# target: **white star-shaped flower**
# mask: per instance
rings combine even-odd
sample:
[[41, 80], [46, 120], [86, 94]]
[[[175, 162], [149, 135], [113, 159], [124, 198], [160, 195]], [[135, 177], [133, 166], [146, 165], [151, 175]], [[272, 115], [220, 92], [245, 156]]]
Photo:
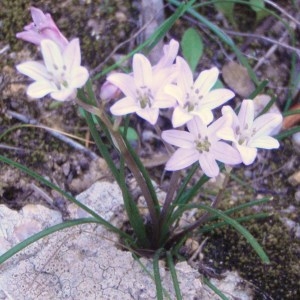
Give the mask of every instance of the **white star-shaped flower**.
[[233, 145], [240, 153], [242, 160], [245, 165], [249, 165], [253, 163], [257, 155], [257, 148], [270, 149], [274, 149], [279, 148], [279, 141], [270, 136], [274, 128], [278, 127], [282, 122], [282, 115], [278, 113], [266, 113], [254, 119], [254, 104], [252, 100], [243, 100], [238, 115], [233, 110], [230, 106], [224, 106], [222, 109], [223, 116], [228, 119], [232, 119], [232, 127], [221, 128], [217, 135], [224, 140], [232, 141]]
[[170, 84], [166, 86], [165, 91], [168, 94], [172, 96], [176, 99], [178, 104], [175, 108], [173, 113], [172, 120], [173, 127], [178, 127], [190, 121], [195, 116], [199, 116], [206, 125], [212, 122], [213, 118], [212, 109], [213, 109], [223, 104], [235, 96], [231, 90], [222, 88], [211, 90], [218, 78], [219, 72], [216, 67], [201, 72], [194, 83], [192, 72], [186, 61], [182, 57], [177, 57], [176, 64], [178, 67], [178, 71], [177, 84]]
[[70, 100], [76, 94], [76, 89], [82, 87], [86, 82], [89, 76], [87, 69], [81, 66], [81, 56], [79, 43], [79, 39], [73, 39], [63, 50], [52, 40], [45, 39], [41, 41], [41, 50], [44, 61], [40, 62], [33, 61], [27, 62], [17, 65], [17, 70], [36, 81], [30, 84], [27, 90], [28, 95], [33, 98], [41, 98], [48, 94], [54, 99], [60, 101]]

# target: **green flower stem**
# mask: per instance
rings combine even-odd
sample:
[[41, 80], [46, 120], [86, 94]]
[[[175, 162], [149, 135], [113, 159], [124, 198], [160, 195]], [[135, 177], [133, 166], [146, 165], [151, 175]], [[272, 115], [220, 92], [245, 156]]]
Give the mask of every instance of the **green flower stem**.
[[[174, 242], [180, 240], [190, 232], [195, 229], [199, 227], [200, 225], [209, 219], [211, 212], [207, 211], [195, 222], [177, 234], [172, 237], [168, 243], [169, 244]], [[221, 202], [222, 196], [230, 178], [230, 174], [231, 170], [229, 170], [226, 174], [223, 184], [222, 189], [219, 190], [218, 194], [214, 200], [211, 205], [211, 208], [217, 208], [220, 202]]]
[[[77, 98], [77, 103], [83, 108], [87, 111], [99, 117], [104, 124], [108, 129], [114, 141], [115, 145], [120, 152], [123, 156], [130, 170], [133, 174], [138, 184], [141, 189], [149, 210], [151, 221], [153, 228], [153, 236], [159, 237], [159, 228], [158, 215], [154, 205], [154, 203], [150, 192], [142, 174], [139, 169], [138, 169], [134, 160], [127, 148], [122, 136], [117, 129], [113, 128], [113, 126], [108, 118], [104, 112], [93, 106], [87, 104], [78, 99]], [[154, 244], [157, 243], [153, 240]]]
[[169, 211], [169, 208], [172, 202], [173, 198], [174, 195], [178, 187], [178, 183], [180, 178], [180, 171], [176, 171], [172, 173], [172, 174], [169, 186], [169, 189], [167, 193], [163, 207], [161, 212], [160, 219], [160, 223], [161, 225], [164, 223]]

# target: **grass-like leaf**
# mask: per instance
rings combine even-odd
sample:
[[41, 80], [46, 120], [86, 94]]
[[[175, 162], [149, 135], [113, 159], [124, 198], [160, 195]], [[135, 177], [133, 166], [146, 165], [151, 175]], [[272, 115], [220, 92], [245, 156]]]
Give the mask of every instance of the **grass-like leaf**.
[[[247, 70], [250, 77], [257, 86], [259, 83], [259, 81], [255, 73], [249, 64], [247, 60], [239, 49], [235, 44], [231, 38], [217, 26], [211, 22], [206, 18], [197, 12], [194, 8], [190, 7], [191, 8], [187, 8], [187, 12], [197, 20], [203, 24], [208, 27], [208, 29], [212, 32], [223, 42], [229, 46], [236, 55], [238, 58], [240, 62]], [[177, 0], [169, 0], [168, 2], [172, 4], [177, 6], [181, 5], [181, 2]]]
[[169, 270], [171, 274], [172, 279], [175, 292], [176, 298], [178, 300], [182, 300], [181, 292], [180, 289], [179, 284], [175, 267], [172, 255], [168, 250], [167, 255], [167, 261], [169, 269]]
[[76, 226], [81, 224], [90, 223], [100, 223], [99, 221], [94, 218], [82, 218], [80, 219], [72, 220], [52, 226], [39, 232], [26, 239], [9, 250], [0, 256], [0, 264], [1, 264], [10, 258], [14, 255], [28, 246], [33, 243], [44, 237], [66, 228]]
[[156, 252], [153, 259], [153, 267], [154, 277], [156, 288], [156, 294], [157, 300], [163, 300], [163, 290], [161, 278], [159, 270], [159, 260], [162, 249], [160, 249], [156, 251]]
[[137, 53], [141, 51], [145, 48], [146, 53], [150, 51], [169, 31], [174, 24], [191, 6], [196, 0], [192, 0], [179, 4], [177, 9], [173, 12], [171, 16], [164, 21], [155, 31], [145, 42], [141, 44], [132, 51], [117, 62], [104, 70], [100, 72], [93, 77], [93, 80], [99, 79], [101, 77], [120, 66], [124, 62]]
[[100, 223], [105, 226], [110, 230], [118, 234], [122, 237], [132, 241], [132, 237], [127, 234], [119, 229], [108, 222], [95, 212], [91, 209], [83, 204], [71, 195], [49, 181], [37, 173], [31, 170], [25, 166], [16, 162], [13, 161], [1, 155], [0, 156], [0, 161], [10, 165], [20, 170], [41, 183], [44, 184], [49, 187], [58, 192], [63, 196], [76, 205], [84, 210], [92, 216]]
[[208, 278], [204, 277], [203, 280], [204, 283], [212, 290], [223, 300], [229, 300], [229, 298], [228, 298], [214, 285], [210, 282]]
[[[248, 216], [244, 216], [239, 218], [237, 218], [234, 220], [240, 223], [245, 222], [256, 219], [262, 219], [266, 218], [270, 216], [270, 214], [266, 213], [260, 213], [256, 214], [253, 214]], [[225, 222], [219, 222], [211, 225], [203, 226], [202, 229], [201, 227], [199, 231], [202, 235], [204, 233], [213, 231], [215, 229], [220, 228], [224, 226], [229, 225]]]
[[268, 264], [270, 261], [267, 255], [257, 241], [249, 231], [235, 220], [229, 217], [225, 214], [219, 210], [210, 207], [206, 205], [201, 204], [197, 205], [201, 208], [202, 208], [212, 214], [217, 216], [229, 225], [233, 227], [244, 236], [249, 243], [264, 263]]

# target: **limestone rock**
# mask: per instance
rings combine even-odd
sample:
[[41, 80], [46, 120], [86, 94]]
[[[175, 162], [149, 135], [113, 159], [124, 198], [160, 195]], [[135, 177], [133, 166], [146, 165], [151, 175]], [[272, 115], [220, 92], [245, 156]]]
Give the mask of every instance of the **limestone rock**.
[[[65, 229], [44, 238], [32, 244], [5, 262], [0, 267], [0, 299], [36, 300], [59, 299], [85, 300], [94, 299], [123, 299], [156, 299], [156, 291], [154, 281], [144, 268], [152, 275], [152, 261], [144, 258], [139, 260], [143, 267], [135, 260], [130, 252], [121, 250], [118, 246], [118, 237], [100, 225], [91, 223]], [[25, 238], [42, 229], [63, 222], [60, 213], [38, 205], [27, 205], [19, 212], [11, 210], [1, 204], [0, 209], [0, 233], [1, 253]], [[123, 202], [119, 188], [115, 183], [103, 182], [96, 182], [91, 188], [77, 197], [78, 200], [93, 208], [106, 220], [112, 221], [122, 209]], [[211, 290], [203, 287], [199, 273], [185, 262], [176, 265], [177, 273], [183, 299], [219, 299]], [[160, 272], [167, 299], [176, 299], [170, 273], [164, 266], [163, 262], [160, 262]], [[77, 208], [73, 204], [69, 206], [70, 214], [73, 218], [86, 217], [85, 212]], [[229, 298], [235, 293], [227, 290], [226, 294]], [[240, 299], [252, 299], [248, 297]]]

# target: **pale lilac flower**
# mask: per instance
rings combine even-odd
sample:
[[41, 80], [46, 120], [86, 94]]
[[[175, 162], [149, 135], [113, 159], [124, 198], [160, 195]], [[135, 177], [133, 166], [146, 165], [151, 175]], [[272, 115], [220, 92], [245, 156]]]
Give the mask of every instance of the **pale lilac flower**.
[[27, 93], [30, 97], [37, 98], [41, 98], [48, 94], [54, 99], [60, 101], [70, 100], [76, 94], [76, 89], [82, 87], [86, 82], [89, 76], [87, 69], [81, 66], [81, 57], [79, 40], [75, 39], [70, 42], [62, 52], [58, 45], [51, 40], [45, 39], [41, 41], [41, 50], [43, 57], [45, 63], [33, 61], [27, 62], [17, 65], [17, 70], [36, 81], [28, 86]]
[[109, 81], [105, 81], [102, 86], [101, 86], [99, 95], [101, 100], [109, 101], [116, 98], [120, 95], [121, 92], [119, 88], [110, 82]]
[[232, 141], [233, 145], [240, 153], [242, 160], [245, 165], [249, 165], [253, 163], [257, 155], [257, 148], [270, 149], [279, 148], [279, 142], [274, 138], [270, 136], [270, 135], [274, 129], [282, 123], [282, 115], [278, 113], [266, 113], [254, 119], [254, 104], [252, 100], [243, 100], [238, 115], [237, 115], [230, 106], [224, 106], [222, 109], [223, 116], [228, 119], [232, 119], [232, 127], [223, 128], [219, 130], [218, 135], [221, 138], [225, 140]]
[[213, 121], [212, 109], [216, 108], [234, 97], [234, 93], [228, 89], [217, 89], [211, 90], [218, 78], [219, 72], [216, 67], [201, 72], [194, 83], [193, 74], [186, 61], [182, 57], [177, 57], [176, 62], [179, 74], [177, 80], [177, 85], [173, 84], [167, 85], [165, 89], [166, 93], [172, 96], [176, 99], [178, 104], [175, 108], [173, 113], [172, 120], [173, 127], [178, 127], [189, 121], [195, 116], [199, 116], [206, 125]]
[[219, 167], [216, 161], [218, 161], [231, 165], [239, 164], [241, 160], [239, 152], [227, 143], [220, 141], [220, 138], [216, 134], [223, 126], [229, 126], [227, 118], [221, 118], [214, 122], [209, 126], [207, 127], [199, 117], [195, 117], [186, 124], [189, 131], [172, 130], [162, 131], [162, 139], [175, 146], [180, 147], [173, 154], [166, 164], [166, 170], [174, 171], [182, 169], [187, 167], [198, 161], [204, 173], [210, 177], [216, 177], [219, 173]]
[[164, 93], [164, 87], [173, 80], [176, 75], [175, 66], [172, 66], [164, 68], [159, 68], [154, 71], [148, 59], [143, 54], [135, 54], [133, 57], [133, 73], [131, 74], [115, 73], [108, 76], [107, 80], [119, 88], [126, 96], [114, 104], [110, 109], [112, 114], [117, 115], [124, 115], [135, 112], [137, 115], [146, 120], [153, 125], [156, 123], [159, 115], [159, 109], [173, 107], [176, 102], [173, 98]]
[[68, 45], [68, 41], [63, 35], [58, 28], [54, 22], [50, 14], [44, 14], [40, 9], [33, 7], [30, 8], [33, 22], [28, 25], [24, 27], [24, 31], [16, 34], [16, 37], [24, 40], [30, 42], [39, 46], [43, 39], [48, 39], [52, 40], [63, 49]]

